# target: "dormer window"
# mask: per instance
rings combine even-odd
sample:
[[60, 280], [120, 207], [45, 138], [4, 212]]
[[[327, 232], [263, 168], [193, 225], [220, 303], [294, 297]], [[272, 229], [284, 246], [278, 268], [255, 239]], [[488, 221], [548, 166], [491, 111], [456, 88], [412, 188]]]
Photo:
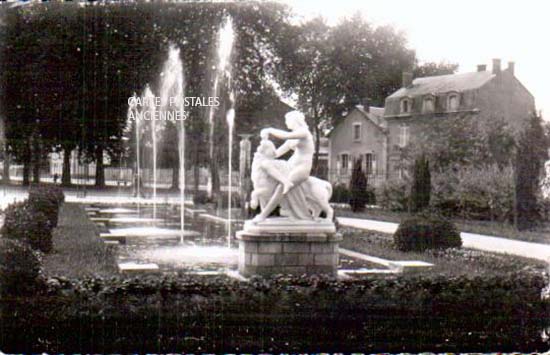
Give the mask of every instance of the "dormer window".
[[435, 100], [433, 96], [432, 95], [428, 95], [424, 97], [423, 101], [422, 112], [427, 113], [429, 113], [434, 112], [435, 102]]
[[401, 100], [401, 106], [400, 104], [401, 112], [402, 113], [410, 113], [411, 109], [411, 101], [409, 98], [405, 98]]
[[447, 105], [448, 111], [457, 111], [459, 106], [459, 97], [457, 93], [450, 93], [448, 96], [447, 101]]

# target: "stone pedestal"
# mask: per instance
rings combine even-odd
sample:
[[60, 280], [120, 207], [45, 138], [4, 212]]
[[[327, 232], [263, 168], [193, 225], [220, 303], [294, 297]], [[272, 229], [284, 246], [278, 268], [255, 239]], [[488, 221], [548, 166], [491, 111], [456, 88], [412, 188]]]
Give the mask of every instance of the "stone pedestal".
[[336, 275], [338, 263], [338, 245], [342, 239], [341, 235], [337, 234], [333, 223], [329, 221], [291, 221], [285, 218], [272, 218], [258, 224], [253, 224], [248, 220], [242, 231], [237, 232], [237, 239], [239, 243], [239, 273], [244, 276], [260, 275], [265, 276], [277, 274], [292, 274], [296, 275], [309, 274], [327, 274]]

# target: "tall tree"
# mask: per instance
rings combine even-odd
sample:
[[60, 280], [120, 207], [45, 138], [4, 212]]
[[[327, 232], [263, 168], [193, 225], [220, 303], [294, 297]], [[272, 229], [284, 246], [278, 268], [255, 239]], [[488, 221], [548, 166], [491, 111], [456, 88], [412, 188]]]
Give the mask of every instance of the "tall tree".
[[[286, 50], [281, 51], [281, 63], [284, 69], [278, 78], [283, 88], [297, 95], [299, 108], [304, 111], [311, 120], [317, 141], [315, 158], [319, 156], [319, 145], [322, 129], [338, 123], [343, 114], [367, 98], [370, 104], [383, 106], [385, 97], [398, 88], [401, 82], [402, 69], [412, 67], [414, 60], [414, 51], [407, 48], [405, 36], [388, 26], [374, 27], [367, 22], [359, 14], [342, 21], [333, 27], [327, 25], [322, 18], [317, 18], [294, 27], [286, 33]], [[314, 167], [318, 166], [317, 158], [314, 163]]]
[[360, 157], [354, 160], [353, 168], [349, 186], [351, 195], [349, 204], [353, 212], [358, 212], [363, 211], [368, 201], [368, 179], [362, 169], [362, 158]]
[[334, 69], [331, 64], [330, 55], [331, 48], [328, 42], [329, 32], [329, 27], [322, 18], [316, 18], [289, 32], [289, 44], [286, 53], [283, 53], [285, 66], [283, 83], [286, 84], [286, 89], [292, 89], [298, 96], [298, 104], [300, 109], [305, 112], [312, 123], [315, 139], [315, 152], [313, 166], [314, 174], [318, 167], [321, 132], [321, 126], [328, 116], [328, 110], [337, 93], [335, 81]]
[[541, 117], [535, 114], [532, 114], [518, 140], [515, 168], [515, 198], [516, 226], [518, 230], [524, 230], [529, 229], [536, 225], [540, 218], [537, 201], [540, 196], [541, 181], [543, 177], [544, 164], [548, 158], [548, 148], [549, 150], [548, 138], [545, 134]]
[[412, 213], [420, 212], [429, 206], [431, 194], [431, 178], [429, 162], [423, 154], [415, 160], [410, 198], [410, 208]]

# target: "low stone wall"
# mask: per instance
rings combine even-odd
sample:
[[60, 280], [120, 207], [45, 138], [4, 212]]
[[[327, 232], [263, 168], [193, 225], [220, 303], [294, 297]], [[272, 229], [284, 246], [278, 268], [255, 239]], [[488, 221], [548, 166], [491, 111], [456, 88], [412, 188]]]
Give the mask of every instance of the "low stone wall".
[[289, 274], [299, 275], [306, 274], [329, 274], [336, 275], [338, 263], [338, 246], [343, 237], [336, 233], [318, 233], [314, 234], [308, 233], [253, 233], [241, 231], [236, 234], [239, 241], [239, 272], [244, 276], [260, 275]]

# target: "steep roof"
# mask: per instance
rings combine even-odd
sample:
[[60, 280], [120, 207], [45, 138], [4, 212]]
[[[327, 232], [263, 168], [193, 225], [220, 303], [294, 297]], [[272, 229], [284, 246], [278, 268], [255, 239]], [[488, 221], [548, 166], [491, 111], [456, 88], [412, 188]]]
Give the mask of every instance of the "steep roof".
[[495, 75], [488, 71], [487, 71], [465, 73], [417, 78], [413, 80], [412, 85], [398, 90], [388, 97], [388, 99], [410, 96], [411, 97], [422, 95], [442, 93], [454, 91], [460, 92], [479, 88], [492, 79]]
[[383, 122], [384, 108], [369, 106], [369, 111], [366, 111], [362, 105], [358, 105], [354, 108], [356, 109], [360, 112], [369, 120], [373, 123], [379, 128], [383, 128]]
[[383, 131], [385, 126], [385, 121], [383, 117], [384, 115], [384, 108], [369, 106], [369, 111], [367, 112], [362, 105], [358, 105], [353, 109], [342, 119], [336, 124], [330, 132], [326, 135], [329, 136], [334, 132], [337, 127], [349, 117], [352, 112], [357, 111], [361, 113], [363, 117], [370, 121], [378, 128]]

